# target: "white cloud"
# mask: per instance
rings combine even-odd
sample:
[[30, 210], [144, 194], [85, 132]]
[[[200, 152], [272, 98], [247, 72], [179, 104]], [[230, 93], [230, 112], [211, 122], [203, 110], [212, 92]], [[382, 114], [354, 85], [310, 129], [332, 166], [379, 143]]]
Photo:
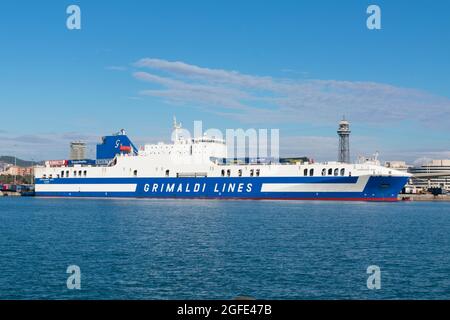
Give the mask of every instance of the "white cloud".
[[[354, 122], [373, 124], [401, 121], [416, 122], [444, 130], [447, 134], [450, 120], [450, 99], [414, 89], [398, 87], [382, 83], [327, 80], [276, 78], [265, 76], [243, 74], [238, 71], [206, 68], [186, 63], [147, 58], [140, 60], [133, 65], [139, 69], [133, 73], [133, 77], [148, 86], [139, 92], [139, 97], [127, 97], [131, 99], [144, 99], [148, 96], [157, 97], [169, 103], [180, 105], [197, 106], [203, 110], [244, 123], [263, 123], [268, 124], [289, 122], [294, 123], [333, 124], [344, 114]], [[28, 159], [64, 158], [68, 156], [70, 140], [85, 140], [91, 149], [90, 155], [95, 156], [95, 145], [99, 140], [98, 133], [91, 135], [79, 135], [75, 133], [45, 134], [14, 136], [0, 129], [0, 135], [4, 143], [0, 148], [0, 154], [16, 154]], [[334, 160], [337, 155], [337, 137], [334, 130], [327, 136], [282, 136], [280, 140], [280, 152], [282, 156], [310, 156], [317, 160]], [[450, 152], [447, 146], [423, 151], [403, 148], [379, 150], [378, 137], [363, 137], [351, 136], [351, 153], [354, 160], [358, 154], [371, 154], [377, 150], [381, 152], [380, 157], [386, 160], [406, 160], [412, 163], [415, 159], [426, 158], [450, 158]], [[107, 70], [126, 71], [125, 67], [109, 66]], [[152, 140], [136, 137], [130, 137], [142, 143]], [[416, 125], [416, 130], [422, 129]]]
[[160, 59], [144, 58], [133, 64], [139, 68], [151, 69], [153, 73], [140, 71], [133, 74], [135, 78], [152, 83], [159, 87], [141, 91], [141, 94], [162, 98], [169, 103], [197, 104], [206, 110], [244, 122], [298, 122], [302, 121], [322, 123], [333, 122], [343, 114], [355, 121], [374, 123], [389, 121], [416, 121], [429, 125], [447, 125], [450, 119], [450, 99], [414, 89], [398, 87], [382, 83], [329, 80], [296, 80], [243, 74], [236, 71], [206, 68], [177, 61], [173, 62]]
[[[0, 135], [3, 143], [0, 147], [0, 155], [15, 155], [26, 160], [67, 159], [69, 152], [69, 145], [71, 141], [80, 140], [85, 141], [87, 145], [88, 157], [95, 158], [95, 145], [100, 142], [100, 137], [98, 133], [92, 134], [81, 134], [74, 132], [67, 132], [63, 133], [47, 133], [28, 135], [30, 134], [17, 136], [5, 134]], [[411, 164], [419, 164], [427, 162], [431, 159], [450, 159], [450, 150], [442, 149], [417, 150], [379, 149], [379, 144], [376, 138], [364, 136], [353, 136], [351, 139], [351, 146], [350, 148], [352, 160], [356, 160], [359, 155], [372, 155], [376, 150], [380, 151], [380, 158], [382, 161], [389, 160], [404, 160]], [[280, 141], [280, 156], [284, 157], [301, 156], [307, 156], [318, 161], [332, 161], [337, 159], [337, 148], [338, 136], [306, 136], [282, 135]], [[138, 146], [148, 143], [156, 143], [160, 141], [170, 142], [170, 136], [131, 136], [132, 141]]]
[[62, 133], [52, 133], [30, 134], [16, 136], [14, 135], [1, 135], [0, 137], [3, 143], [0, 147], [0, 155], [14, 155], [26, 160], [62, 159], [67, 159], [69, 154], [70, 144], [71, 141], [84, 141], [87, 145], [87, 153], [89, 157], [95, 157], [95, 145], [100, 141], [100, 137], [93, 135], [81, 134], [74, 132], [64, 132]]

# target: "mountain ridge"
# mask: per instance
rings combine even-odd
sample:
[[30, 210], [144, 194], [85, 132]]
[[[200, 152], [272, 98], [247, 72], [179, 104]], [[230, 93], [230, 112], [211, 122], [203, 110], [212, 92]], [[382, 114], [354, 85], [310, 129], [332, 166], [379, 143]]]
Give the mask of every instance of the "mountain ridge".
[[14, 165], [15, 164], [20, 167], [28, 167], [39, 164], [39, 162], [33, 161], [25, 160], [12, 156], [8, 156], [2, 155], [4, 156], [0, 156], [0, 162], [6, 163]]

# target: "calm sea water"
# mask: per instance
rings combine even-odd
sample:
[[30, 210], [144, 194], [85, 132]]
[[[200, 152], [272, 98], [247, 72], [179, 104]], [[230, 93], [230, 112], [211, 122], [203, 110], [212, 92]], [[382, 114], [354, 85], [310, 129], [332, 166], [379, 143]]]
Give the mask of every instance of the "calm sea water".
[[[231, 299], [242, 294], [261, 299], [450, 299], [450, 203], [355, 203], [333, 202], [152, 200], [114, 200], [11, 198], [0, 198], [0, 299]], [[81, 269], [81, 290], [68, 290], [66, 284], [68, 275], [65, 271], [69, 265], [78, 265]], [[369, 264], [381, 267], [381, 290], [368, 290], [366, 283], [368, 275], [366, 271]]]

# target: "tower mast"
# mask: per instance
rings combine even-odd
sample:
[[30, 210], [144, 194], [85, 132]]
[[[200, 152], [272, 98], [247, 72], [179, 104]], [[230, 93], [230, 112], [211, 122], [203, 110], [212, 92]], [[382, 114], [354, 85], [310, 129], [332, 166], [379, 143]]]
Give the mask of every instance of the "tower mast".
[[344, 115], [342, 119], [339, 123], [339, 127], [337, 131], [339, 138], [338, 163], [339, 162], [346, 163], [350, 163], [350, 159], [349, 138], [350, 134], [349, 123], [345, 118], [345, 116]]

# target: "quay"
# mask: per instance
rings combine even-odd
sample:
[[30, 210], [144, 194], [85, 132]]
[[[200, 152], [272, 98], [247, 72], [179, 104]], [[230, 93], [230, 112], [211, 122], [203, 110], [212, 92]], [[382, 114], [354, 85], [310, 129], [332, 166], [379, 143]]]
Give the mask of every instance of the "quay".
[[4, 191], [0, 191], [0, 197], [5, 196], [21, 196], [23, 195], [19, 192]]
[[450, 201], [450, 194], [441, 194], [437, 195], [429, 194], [400, 194], [398, 198], [401, 201]]
[[4, 185], [0, 185], [0, 197], [5, 196], [34, 196], [34, 185], [26, 185], [24, 184], [20, 185], [8, 184], [2, 184]]

